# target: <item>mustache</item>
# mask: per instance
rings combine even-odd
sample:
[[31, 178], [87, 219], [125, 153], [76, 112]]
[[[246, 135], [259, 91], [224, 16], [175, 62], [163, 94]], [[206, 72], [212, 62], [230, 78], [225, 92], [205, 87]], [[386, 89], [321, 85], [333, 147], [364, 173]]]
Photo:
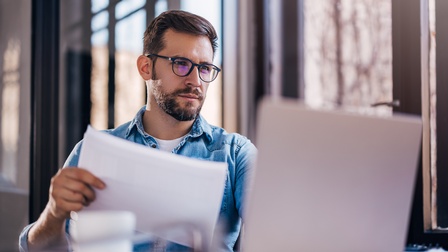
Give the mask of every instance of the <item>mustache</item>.
[[188, 94], [193, 94], [199, 98], [201, 101], [204, 97], [203, 93], [197, 88], [187, 87], [186, 88], [178, 90], [173, 93], [173, 95]]

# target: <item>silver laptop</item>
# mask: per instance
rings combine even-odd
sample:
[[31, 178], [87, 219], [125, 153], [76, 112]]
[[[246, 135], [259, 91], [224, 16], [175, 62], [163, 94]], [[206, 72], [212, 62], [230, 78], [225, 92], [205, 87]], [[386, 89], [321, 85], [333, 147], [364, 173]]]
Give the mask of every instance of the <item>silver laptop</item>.
[[253, 186], [249, 198], [242, 244], [243, 252], [276, 251], [309, 251], [318, 252], [353, 251], [398, 252], [404, 250], [408, 224], [414, 183], [420, 151], [422, 125], [420, 117], [400, 115], [385, 117], [367, 116], [351, 113], [308, 109], [297, 102], [284, 100], [263, 100], [259, 107], [256, 144], [259, 150]]

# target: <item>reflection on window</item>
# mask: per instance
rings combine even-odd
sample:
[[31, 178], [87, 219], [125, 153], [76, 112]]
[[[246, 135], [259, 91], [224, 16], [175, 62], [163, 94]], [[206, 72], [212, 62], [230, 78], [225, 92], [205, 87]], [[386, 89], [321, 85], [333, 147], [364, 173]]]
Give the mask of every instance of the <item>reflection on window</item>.
[[[337, 0], [321, 1], [305, 0], [304, 7], [305, 30], [304, 32], [305, 100], [309, 105], [334, 108], [343, 106], [365, 112], [371, 112], [370, 104], [381, 102], [388, 102], [392, 100], [392, 65], [391, 16], [391, 0]], [[388, 107], [378, 107], [372, 112], [389, 114], [393, 111]]]

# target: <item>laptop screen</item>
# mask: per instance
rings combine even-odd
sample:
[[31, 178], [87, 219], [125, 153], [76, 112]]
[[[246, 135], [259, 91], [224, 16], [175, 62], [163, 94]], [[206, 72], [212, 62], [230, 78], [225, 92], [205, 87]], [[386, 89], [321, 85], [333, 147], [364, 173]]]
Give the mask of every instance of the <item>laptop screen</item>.
[[263, 100], [259, 107], [256, 143], [259, 151], [257, 161], [253, 187], [248, 199], [244, 238], [242, 244], [244, 251], [403, 251], [404, 247], [421, 139], [421, 118], [413, 116], [397, 115], [387, 117], [369, 116], [339, 111], [327, 111], [310, 109], [296, 102], [288, 100]]

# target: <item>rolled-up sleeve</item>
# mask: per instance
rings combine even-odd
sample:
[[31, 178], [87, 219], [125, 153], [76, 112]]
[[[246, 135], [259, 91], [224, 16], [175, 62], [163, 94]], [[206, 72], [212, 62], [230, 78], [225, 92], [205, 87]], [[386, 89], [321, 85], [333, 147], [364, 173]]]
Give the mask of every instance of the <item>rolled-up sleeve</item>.
[[[32, 224], [27, 225], [22, 231], [19, 237], [19, 248], [20, 252], [27, 252], [29, 251], [28, 246], [28, 233], [35, 223], [30, 223]], [[72, 251], [70, 240], [71, 240], [69, 232], [69, 226], [70, 222], [68, 218], [65, 223], [65, 236], [67, 244], [67, 251]]]
[[23, 229], [19, 237], [19, 249], [21, 252], [25, 252], [28, 251], [28, 235], [29, 231], [34, 224], [33, 222], [32, 224], [30, 224]]

